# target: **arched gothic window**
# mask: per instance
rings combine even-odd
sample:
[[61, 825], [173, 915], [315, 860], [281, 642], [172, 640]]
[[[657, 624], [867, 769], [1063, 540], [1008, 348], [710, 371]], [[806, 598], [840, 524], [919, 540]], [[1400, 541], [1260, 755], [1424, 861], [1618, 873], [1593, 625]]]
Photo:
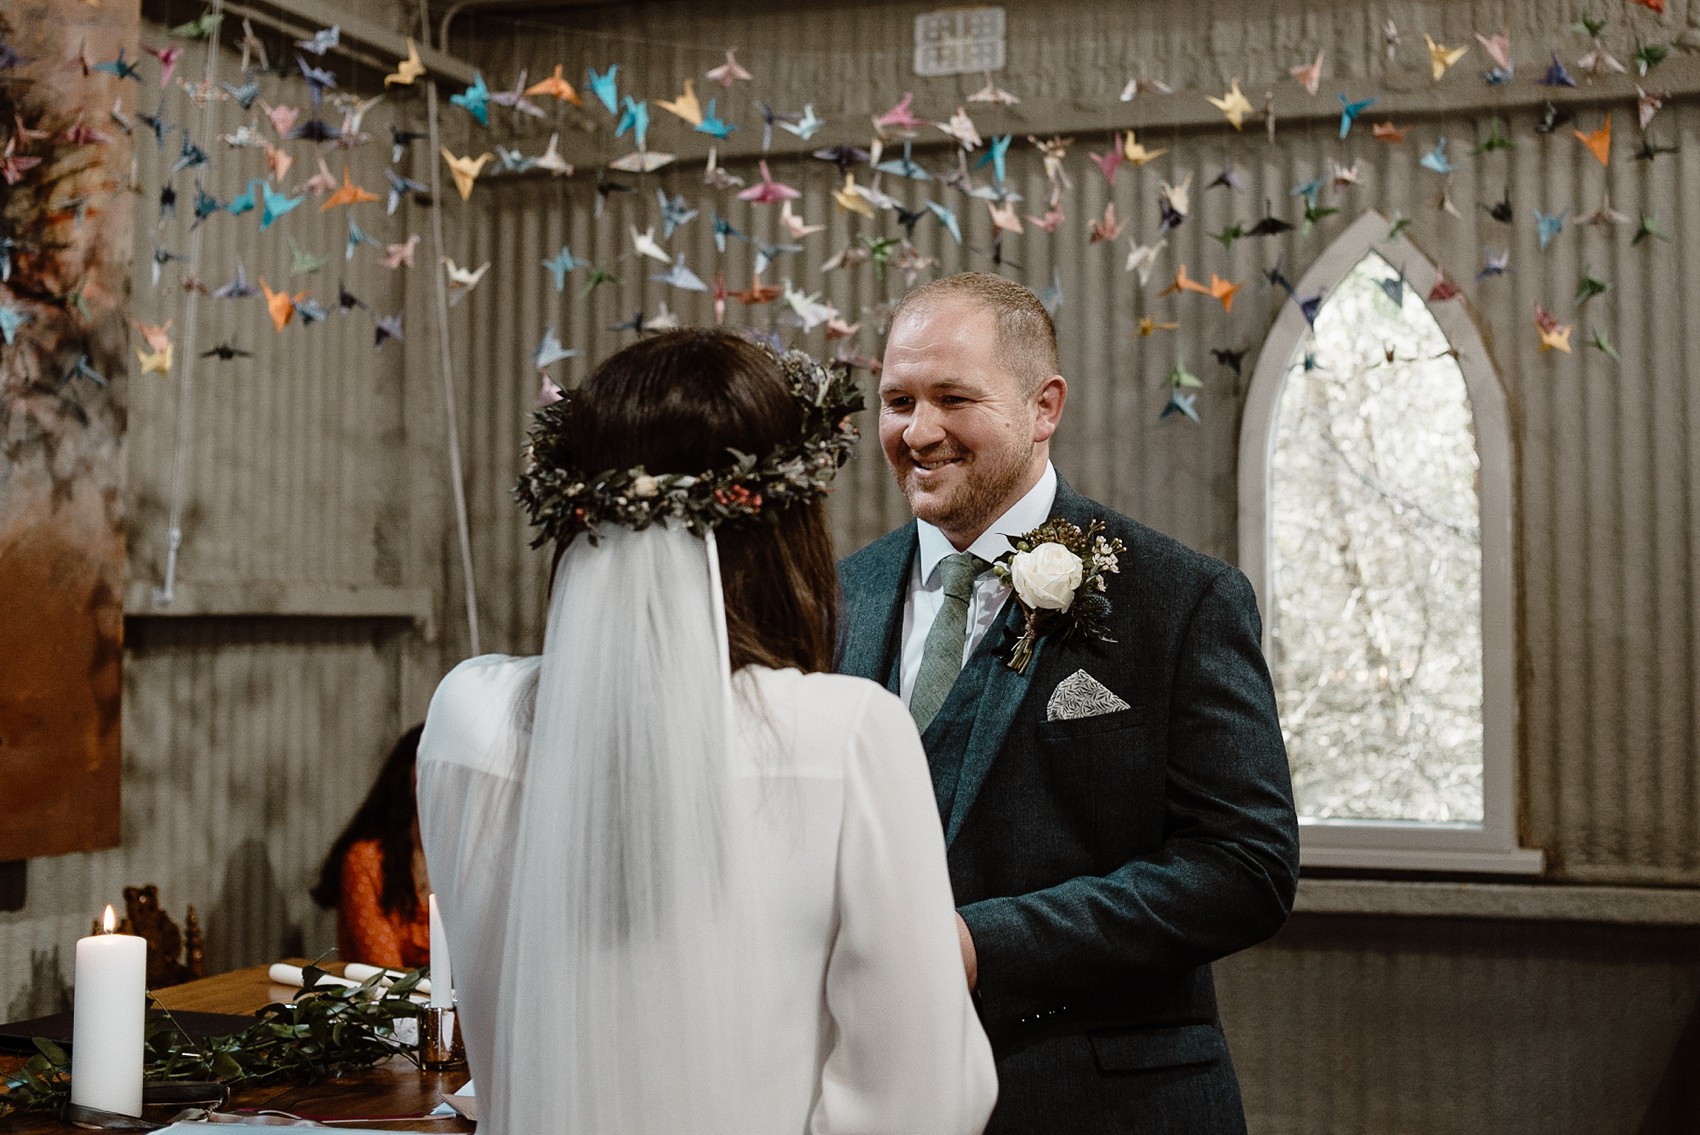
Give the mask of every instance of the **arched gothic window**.
[[1439, 276], [1432, 265], [1377, 214], [1369, 212], [1345, 232], [1293, 287], [1297, 302], [1323, 297], [1311, 325], [1300, 302], [1285, 304], [1258, 359], [1241, 437], [1240, 516], [1242, 560], [1261, 600], [1268, 653], [1293, 770], [1306, 865], [1509, 872], [1540, 871], [1540, 852], [1520, 850], [1517, 839], [1510, 442], [1504, 397], [1483, 346], [1460, 300], [1425, 302]]

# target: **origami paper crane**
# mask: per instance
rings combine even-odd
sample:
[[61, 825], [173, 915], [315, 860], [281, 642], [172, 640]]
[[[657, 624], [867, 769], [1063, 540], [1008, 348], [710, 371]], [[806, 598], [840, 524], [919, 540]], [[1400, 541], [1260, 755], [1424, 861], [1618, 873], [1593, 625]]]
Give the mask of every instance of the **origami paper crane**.
[[1441, 272], [1437, 272], [1437, 277], [1426, 298], [1429, 303], [1445, 302], [1457, 298], [1461, 293], [1461, 289]]
[[863, 195], [855, 182], [854, 175], [846, 172], [843, 187], [832, 191], [833, 200], [844, 210], [857, 213], [871, 219], [874, 215], [873, 207]]
[[993, 166], [994, 182], [1000, 185], [1006, 180], [1006, 156], [1013, 136], [1007, 133], [993, 137], [989, 142], [987, 151], [973, 168], [978, 169], [989, 164]]
[[1507, 225], [1512, 224], [1514, 215], [1508, 185], [1500, 202], [1489, 205], [1484, 203], [1482, 206], [1494, 220]]
[[808, 140], [825, 124], [825, 120], [821, 119], [816, 115], [812, 103], [806, 103], [803, 113], [794, 121], [781, 120], [778, 124], [780, 128], [789, 132], [803, 140]]
[[995, 86], [989, 72], [984, 75], [984, 85], [966, 98], [968, 102], [985, 103], [1003, 106], [1017, 105], [1021, 101], [1019, 97]]
[[1249, 349], [1234, 349], [1211, 348], [1210, 352], [1217, 363], [1232, 370], [1239, 377], [1243, 377], [1242, 368], [1243, 361]]
[[1667, 243], [1671, 243], [1671, 238], [1661, 229], [1656, 219], [1652, 215], [1641, 212], [1638, 228], [1631, 240], [1631, 245], [1637, 245], [1650, 238], [1661, 240]]
[[1584, 145], [1603, 166], [1609, 165], [1611, 142], [1611, 117], [1608, 111], [1601, 127], [1591, 133], [1585, 134], [1578, 130], [1572, 133]]
[[1602, 202], [1600, 206], [1586, 214], [1578, 215], [1577, 223], [1593, 226], [1623, 224], [1629, 221], [1628, 216], [1610, 207], [1609, 194], [1602, 194]]
[[774, 180], [764, 158], [758, 163], [761, 174], [761, 182], [739, 192], [737, 198], [756, 204], [770, 204], [801, 197], [799, 190]]
[[921, 128], [929, 124], [926, 120], [915, 117], [910, 109], [914, 93], [906, 91], [899, 102], [883, 113], [872, 119], [877, 132], [883, 137], [886, 130], [890, 129], [899, 134], [907, 133], [911, 136]]
[[232, 340], [227, 339], [199, 354], [200, 358], [215, 358], [221, 361], [231, 361], [237, 358], [244, 358], [253, 357], [253, 352], [238, 347]]
[[541, 264], [551, 274], [557, 293], [564, 291], [566, 275], [578, 267], [586, 265], [589, 261], [573, 258], [569, 246], [563, 245], [561, 249], [554, 257], [542, 260]]
[[1555, 238], [1562, 232], [1564, 220], [1569, 210], [1563, 210], [1557, 214], [1548, 214], [1536, 209], [1534, 213], [1537, 221], [1539, 249], [1544, 252]]
[[481, 72], [475, 72], [475, 82], [462, 92], [450, 96], [451, 103], [464, 109], [481, 125], [489, 125], [488, 111], [489, 91]]
[[346, 162], [341, 184], [321, 205], [321, 212], [340, 206], [349, 206], [366, 202], [377, 201], [379, 196], [353, 183], [349, 166]]
[[1610, 284], [1605, 281], [1594, 276], [1590, 271], [1584, 270], [1579, 282], [1574, 304], [1579, 307], [1591, 299], [1604, 294], [1610, 290]]
[[1346, 138], [1350, 132], [1352, 126], [1363, 111], [1374, 105], [1377, 99], [1371, 98], [1355, 101], [1349, 100], [1345, 94], [1341, 93], [1338, 97], [1342, 105], [1342, 109], [1339, 130], [1339, 136], [1342, 140]]
[[381, 262], [385, 268], [393, 270], [405, 267], [411, 268], [414, 264], [414, 254], [420, 238], [417, 234], [410, 234], [404, 242], [387, 244]]
[[1590, 345], [1604, 353], [1614, 361], [1621, 363], [1621, 355], [1609, 339], [1603, 330], [1596, 330], [1590, 341]]
[[1573, 352], [1569, 341], [1573, 325], [1561, 325], [1554, 315], [1537, 303], [1534, 306], [1534, 322], [1539, 333], [1539, 352], [1543, 354], [1550, 350], [1558, 350], [1568, 355]]
[[959, 106], [947, 122], [935, 124], [942, 132], [956, 140], [963, 149], [971, 151], [979, 147], [982, 141], [977, 129], [963, 106]]
[[1137, 244], [1133, 238], [1129, 237], [1130, 250], [1126, 261], [1124, 270], [1131, 273], [1137, 272], [1141, 287], [1148, 285], [1157, 258], [1167, 246], [1166, 238], [1150, 245]]
[[419, 78], [425, 74], [425, 68], [421, 60], [415, 42], [409, 37], [405, 37], [408, 53], [406, 58], [398, 62], [396, 71], [386, 75], [384, 79], [384, 84], [386, 88], [392, 85], [410, 86]]
[[1150, 150], [1136, 140], [1134, 130], [1128, 130], [1124, 136], [1123, 147], [1123, 155], [1127, 161], [1136, 167], [1142, 166], [1168, 152], [1166, 148]]
[[623, 137], [628, 130], [633, 131], [636, 147], [641, 150], [646, 148], [646, 138], [649, 121], [647, 100], [636, 100], [630, 94], [623, 98], [621, 113], [618, 118], [615, 133], [616, 138]]
[[491, 160], [492, 155], [486, 152], [475, 157], [470, 155], [457, 157], [445, 148], [440, 151], [443, 158], [448, 165], [457, 191], [464, 201], [469, 199], [474, 184], [486, 163]]
[[1468, 45], [1457, 48], [1449, 48], [1442, 44], [1437, 43], [1425, 32], [1424, 39], [1430, 56], [1432, 79], [1437, 82], [1443, 78], [1447, 70], [1465, 56], [1469, 50]]
[[526, 88], [524, 94], [531, 96], [548, 96], [583, 107], [583, 99], [571, 83], [564, 78], [563, 65], [556, 64], [551, 75]]
[[692, 79], [684, 78], [682, 93], [674, 100], [657, 99], [657, 105], [694, 127], [701, 123], [703, 119], [702, 108], [694, 90], [694, 83]]
[[1624, 74], [1628, 69], [1596, 39], [1590, 50], [1577, 60], [1577, 66], [1585, 74], [1592, 78], [1599, 78], [1612, 74]]
[[728, 88], [738, 81], [751, 81], [754, 76], [737, 63], [734, 48], [727, 48], [725, 55], [725, 63], [705, 73], [707, 79]]
[[276, 331], [281, 333], [295, 313], [295, 299], [306, 299], [308, 292], [302, 292], [292, 298], [287, 291], [273, 291], [262, 277], [259, 283], [265, 297], [265, 302]]
[[1166, 83], [1140, 75], [1130, 77], [1122, 89], [1118, 97], [1120, 102], [1130, 102], [1141, 92], [1145, 92], [1167, 94], [1172, 93], [1172, 88]]
[[1419, 159], [1419, 164], [1425, 168], [1442, 175], [1453, 173], [1456, 167], [1448, 158], [1446, 154], [1446, 140], [1445, 136], [1440, 136], [1432, 150]]
[[262, 180], [259, 184], [262, 192], [262, 200], [260, 230], [264, 231], [279, 218], [299, 206], [305, 199], [304, 194], [288, 198], [280, 191], [274, 189], [269, 183]]
[[641, 174], [652, 172], [669, 164], [675, 160], [675, 155], [667, 152], [644, 150], [636, 150], [610, 161], [607, 167], [618, 171]]
[[1477, 281], [1503, 275], [1509, 271], [1509, 261], [1510, 251], [1508, 249], [1498, 254], [1488, 253], [1484, 267], [1478, 272]]
[[1560, 86], [1572, 88], [1576, 87], [1576, 82], [1555, 50], [1551, 54], [1551, 62], [1544, 76], [1539, 82], [1544, 86]]
[[1090, 224], [1089, 243], [1112, 242], [1119, 238], [1130, 222], [1125, 220], [1117, 223], [1114, 201], [1106, 202], [1103, 216]]
[[300, 247], [293, 237], [288, 241], [291, 252], [291, 266], [289, 274], [293, 276], [317, 273], [329, 262], [329, 258], [318, 256]]
[[1493, 121], [1490, 136], [1477, 144], [1471, 151], [1472, 155], [1477, 155], [1502, 150], [1511, 150], [1516, 148], [1516, 142], [1502, 132], [1500, 120], [1496, 117]]
[[174, 346], [168, 340], [162, 349], [155, 351], [144, 351], [137, 349], [136, 353], [141, 365], [141, 374], [155, 373], [168, 378], [173, 362]]
[[659, 261], [664, 264], [671, 264], [672, 256], [656, 242], [654, 235], [654, 225], [649, 226], [644, 232], [640, 233], [634, 224], [629, 229], [634, 249], [639, 254]]
[[1311, 63], [1302, 64], [1289, 68], [1289, 75], [1301, 84], [1309, 95], [1316, 96], [1320, 84], [1324, 54], [1320, 49]]
[[593, 67], [588, 70], [588, 84], [593, 92], [602, 103], [610, 115], [617, 115], [619, 110], [619, 97], [617, 91], [617, 75], [620, 65], [616, 63], [609, 66], [605, 72], [599, 74]]
[[704, 292], [708, 291], [707, 285], [685, 265], [683, 252], [674, 259], [668, 271], [650, 276], [651, 281], [661, 282], [680, 289]]
[[1171, 331], [1178, 330], [1180, 323], [1170, 321], [1160, 322], [1153, 316], [1149, 314], [1144, 314], [1137, 320], [1134, 332], [1132, 337], [1148, 338], [1160, 331]]
[[1228, 122], [1238, 131], [1242, 129], [1245, 116], [1253, 111], [1253, 106], [1240, 90], [1238, 79], [1234, 77], [1231, 82], [1230, 90], [1220, 98], [1205, 95], [1206, 100], [1221, 111]]
[[167, 34], [171, 37], [192, 40], [201, 40], [209, 38], [218, 28], [224, 17], [223, 13], [209, 10], [192, 19], [169, 28]]
[[1372, 136], [1374, 140], [1391, 144], [1400, 144], [1405, 140], [1406, 130], [1396, 127], [1392, 121], [1372, 125]]
[[491, 262], [487, 261], [474, 270], [459, 268], [451, 258], [443, 256], [442, 261], [445, 268], [449, 287], [448, 301], [451, 306], [455, 305], [479, 283], [490, 266]]
[[336, 88], [335, 74], [326, 69], [312, 66], [298, 55], [297, 60], [299, 68], [307, 85], [314, 105], [319, 106], [325, 90]]
[[782, 202], [780, 217], [780, 222], [793, 239], [801, 239], [816, 232], [822, 231], [826, 228], [826, 224], [809, 224], [802, 218], [797, 216], [792, 209], [791, 201], [788, 199]]

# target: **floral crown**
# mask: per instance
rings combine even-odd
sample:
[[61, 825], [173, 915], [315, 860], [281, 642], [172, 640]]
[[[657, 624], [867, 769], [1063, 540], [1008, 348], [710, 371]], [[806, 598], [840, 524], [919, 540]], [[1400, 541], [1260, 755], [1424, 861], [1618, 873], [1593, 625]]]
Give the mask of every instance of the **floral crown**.
[[531, 546], [567, 542], [584, 531], [595, 544], [601, 524], [611, 524], [638, 530], [669, 519], [679, 520], [698, 536], [721, 524], [762, 518], [771, 511], [820, 497], [854, 448], [860, 434], [850, 416], [863, 408], [863, 397], [846, 366], [821, 364], [799, 349], [781, 353], [767, 352], [779, 365], [803, 415], [798, 441], [761, 458], [729, 448], [730, 464], [696, 473], [649, 473], [643, 466], [592, 473], [575, 468], [563, 431], [578, 393], [574, 390], [535, 412], [526, 452], [526, 463], [513, 492], [538, 531]]

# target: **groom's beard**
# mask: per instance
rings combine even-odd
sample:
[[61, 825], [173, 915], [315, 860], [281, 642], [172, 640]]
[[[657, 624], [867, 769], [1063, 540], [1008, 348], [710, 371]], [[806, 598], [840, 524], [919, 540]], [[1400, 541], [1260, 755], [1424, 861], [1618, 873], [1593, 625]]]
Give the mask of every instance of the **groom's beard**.
[[[967, 454], [940, 444], [919, 455], [906, 450], [893, 468], [894, 480], [917, 518], [933, 524], [952, 538], [969, 544], [1018, 499], [1018, 491], [1032, 467], [1036, 443], [1025, 439], [1004, 450], [978, 450]], [[948, 479], [935, 486], [922, 484], [915, 467], [917, 461], [957, 460], [968, 458], [949, 468]]]

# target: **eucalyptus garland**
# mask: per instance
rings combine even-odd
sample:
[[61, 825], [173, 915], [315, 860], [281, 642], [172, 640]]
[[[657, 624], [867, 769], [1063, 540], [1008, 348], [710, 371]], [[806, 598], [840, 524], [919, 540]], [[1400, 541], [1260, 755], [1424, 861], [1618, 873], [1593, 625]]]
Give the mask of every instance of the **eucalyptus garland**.
[[802, 411], [802, 430], [795, 445], [761, 457], [730, 450], [731, 462], [723, 467], [690, 473], [649, 473], [644, 467], [596, 472], [575, 468], [575, 455], [569, 452], [562, 432], [579, 394], [573, 391], [535, 412], [524, 468], [514, 492], [538, 531], [531, 546], [567, 542], [583, 531], [595, 543], [602, 523], [639, 530], [669, 519], [679, 520], [698, 536], [723, 523], [761, 518], [773, 509], [819, 497], [855, 448], [859, 434], [850, 417], [864, 406], [861, 391], [845, 366], [820, 364], [802, 351], [791, 350], [775, 356]]
[[[239, 1032], [215, 1038], [188, 1039], [167, 1011], [149, 1018], [144, 1039], [143, 1082], [180, 1081], [216, 1081], [231, 1087], [284, 1079], [311, 1083], [376, 1064], [398, 1054], [418, 1065], [417, 1047], [396, 1037], [396, 1020], [419, 1018], [419, 1008], [408, 996], [426, 973], [415, 969], [386, 987], [380, 974], [356, 986], [318, 985], [325, 972], [314, 966], [306, 966], [303, 989], [288, 1003], [272, 1003], [258, 1011], [254, 1023]], [[70, 1057], [58, 1044], [36, 1037], [37, 1052], [17, 1071], [0, 1080], [0, 1118], [13, 1111], [51, 1111], [63, 1118], [70, 1096]]]

